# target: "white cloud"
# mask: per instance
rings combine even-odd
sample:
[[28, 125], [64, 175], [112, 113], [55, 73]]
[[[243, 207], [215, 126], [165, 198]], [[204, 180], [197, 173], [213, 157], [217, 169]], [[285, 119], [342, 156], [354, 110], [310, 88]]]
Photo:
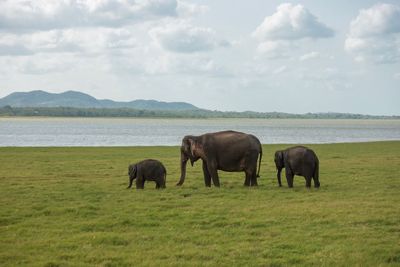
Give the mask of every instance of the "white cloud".
[[170, 23], [163, 26], [156, 27], [150, 30], [149, 34], [155, 42], [165, 50], [180, 53], [189, 53], [212, 50], [218, 45], [218, 43], [215, 31], [210, 28], [198, 27], [193, 26], [186, 22], [182, 21], [176, 23]]
[[261, 54], [266, 55], [267, 57], [272, 59], [277, 58], [281, 58], [288, 57], [288, 56], [294, 45], [290, 42], [285, 40], [281, 40], [277, 41], [266, 41], [259, 43], [257, 47], [257, 51]]
[[27, 57], [0, 57], [0, 72], [3, 72], [9, 75], [16, 73], [27, 75], [45, 75], [51, 73], [65, 72], [73, 68], [77, 67], [79, 61], [75, 58], [71, 57], [64, 57], [61, 55], [51, 55], [48, 54], [44, 55], [34, 55]]
[[354, 59], [359, 62], [390, 63], [394, 63], [400, 61], [400, 6], [380, 3], [382, 4], [377, 4], [367, 9], [360, 10], [358, 16], [351, 21], [348, 35], [345, 41], [345, 50], [353, 55]]
[[[98, 71], [124, 75], [129, 74], [170, 74], [207, 75], [214, 76], [229, 75], [227, 71], [211, 58], [198, 55], [193, 52], [210, 51], [217, 47], [231, 47], [228, 41], [218, 38], [214, 30], [210, 28], [194, 26], [190, 22], [190, 17], [207, 12], [208, 6], [189, 3], [183, 0], [119, 0], [5, 0], [0, 2], [0, 60], [15, 66], [12, 70], [16, 73], [27, 74], [38, 74], [67, 71], [75, 64], [83, 64], [87, 70], [93, 64]], [[185, 54], [193, 54], [189, 58]], [[177, 52], [172, 54], [164, 51]]]
[[302, 61], [304, 61], [317, 58], [320, 57], [320, 53], [315, 51], [308, 53], [301, 56], [300, 56], [299, 60]]
[[24, 56], [31, 55], [34, 53], [33, 52], [23, 45], [12, 42], [13, 43], [2, 43], [0, 38], [0, 57], [3, 56]]
[[[92, 64], [106, 73], [111, 73], [115, 75], [123, 75], [142, 77], [149, 75], [164, 76], [186, 75], [195, 76], [210, 76], [219, 77], [229, 75], [228, 69], [226, 69], [205, 53], [196, 53], [188, 55], [181, 53], [170, 53], [166, 52], [154, 43], [144, 43], [138, 40], [133, 46], [126, 49], [120, 49], [109, 48], [109, 42], [99, 42], [98, 47], [93, 48], [89, 51], [86, 51], [86, 45], [79, 48], [84, 51], [83, 55], [93, 54], [93, 56], [87, 56], [81, 57], [79, 53], [70, 55], [76, 58], [82, 58], [80, 64], [85, 66], [85, 68], [90, 69]], [[38, 55], [47, 55], [42, 53]], [[96, 42], [96, 39], [92, 41]]]
[[377, 4], [367, 9], [362, 9], [354, 20], [351, 21], [350, 28], [350, 35], [356, 37], [367, 37], [383, 35], [395, 33], [400, 33], [400, 7], [395, 5], [380, 3], [382, 4]]
[[[161, 61], [149, 62], [146, 66], [146, 71], [149, 73], [178, 73], [188, 75], [203, 75], [217, 77], [225, 77], [231, 75], [231, 72], [225, 68], [219, 65], [211, 58], [206, 56], [198, 55], [193, 56], [189, 58], [178, 54], [167, 54], [163, 56]], [[158, 65], [162, 67], [157, 69], [153, 69]], [[151, 72], [152, 69], [155, 72]]]
[[0, 2], [0, 29], [7, 30], [45, 30], [65, 28], [101, 26], [110, 27], [118, 27], [132, 22], [145, 20], [168, 16], [177, 16], [178, 1], [174, 0], [141, 0], [137, 1], [115, 0], [5, 0]]
[[324, 89], [331, 91], [341, 91], [349, 89], [353, 86], [350, 80], [350, 75], [335, 67], [328, 67], [322, 68], [317, 70], [313, 69], [306, 68], [298, 72], [298, 78], [301, 79], [306, 87]]
[[177, 11], [179, 16], [192, 16], [202, 14], [208, 11], [208, 6], [195, 4], [189, 3], [182, 1], [178, 0], [178, 2]]
[[23, 55], [28, 55], [38, 53], [44, 53], [67, 52], [94, 54], [113, 49], [121, 49], [132, 48], [136, 46], [137, 42], [130, 31], [125, 29], [101, 28], [83, 28], [81, 29], [69, 29], [42, 31], [24, 34], [2, 34], [0, 37], [0, 56]]
[[295, 5], [288, 3], [278, 5], [276, 12], [270, 16], [266, 17], [261, 25], [260, 24], [253, 33], [254, 37], [260, 40], [293, 40], [307, 38], [322, 38], [333, 37], [334, 31], [322, 23], [310, 12], [303, 6], [299, 4]]
[[400, 72], [396, 73], [392, 76], [396, 79], [400, 79]]
[[258, 52], [269, 55], [272, 58], [278, 58], [287, 56], [296, 44], [302, 40], [307, 39], [315, 39], [332, 37], [335, 34], [333, 30], [318, 20], [319, 19], [303, 6], [299, 4], [295, 5], [288, 3], [278, 5], [276, 12], [270, 16], [267, 16], [261, 24], [256, 29], [251, 35], [259, 41], [257, 49]]
[[286, 66], [283, 66], [279, 67], [273, 71], [273, 74], [279, 74], [285, 72], [287, 68]]

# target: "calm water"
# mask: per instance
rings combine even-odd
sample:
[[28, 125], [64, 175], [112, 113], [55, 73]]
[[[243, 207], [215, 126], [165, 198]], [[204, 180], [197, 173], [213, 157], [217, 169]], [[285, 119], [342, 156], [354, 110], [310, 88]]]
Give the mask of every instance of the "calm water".
[[266, 144], [277, 143], [321, 143], [354, 142], [389, 140], [400, 140], [400, 120], [293, 120], [289, 119], [279, 120], [251, 119], [117, 119], [113, 118], [109, 119], [101, 118], [97, 119], [89, 118], [0, 118], [0, 146], [119, 146], [164, 145], [179, 145], [183, 136], [190, 134], [196, 135], [223, 130], [235, 130], [253, 134], [259, 138], [261, 142]]

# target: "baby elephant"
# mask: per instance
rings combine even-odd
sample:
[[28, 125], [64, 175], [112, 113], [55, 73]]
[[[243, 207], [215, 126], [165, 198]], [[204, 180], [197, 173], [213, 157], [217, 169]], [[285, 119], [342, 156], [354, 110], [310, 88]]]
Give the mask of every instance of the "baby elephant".
[[155, 181], [157, 189], [166, 187], [166, 170], [162, 163], [156, 160], [151, 159], [147, 159], [134, 164], [129, 165], [128, 173], [129, 175], [129, 184], [128, 189], [131, 188], [133, 180], [136, 178], [136, 189], [144, 189], [144, 181]]
[[314, 187], [320, 187], [319, 176], [319, 161], [314, 151], [306, 147], [300, 146], [295, 147], [287, 148], [286, 150], [276, 151], [275, 156], [275, 163], [277, 170], [277, 177], [279, 186], [282, 186], [281, 181], [281, 174], [282, 168], [285, 168], [287, 182], [289, 187], [293, 187], [293, 179], [294, 175], [299, 175], [304, 177], [306, 181], [306, 187], [311, 188], [311, 178], [314, 182]]

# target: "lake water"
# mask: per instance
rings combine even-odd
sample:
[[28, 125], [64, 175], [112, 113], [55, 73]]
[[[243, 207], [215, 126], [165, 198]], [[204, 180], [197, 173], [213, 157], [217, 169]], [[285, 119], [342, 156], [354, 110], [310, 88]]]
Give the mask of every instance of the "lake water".
[[265, 119], [146, 119], [128, 118], [124, 119], [114, 118], [0, 118], [0, 146], [142, 146], [165, 145], [180, 145], [183, 136], [191, 134], [196, 135], [224, 130], [235, 130], [253, 134], [259, 138], [262, 143], [267, 144], [279, 143], [298, 144], [347, 142], [358, 142], [388, 140], [400, 140], [400, 120], [343, 120]]

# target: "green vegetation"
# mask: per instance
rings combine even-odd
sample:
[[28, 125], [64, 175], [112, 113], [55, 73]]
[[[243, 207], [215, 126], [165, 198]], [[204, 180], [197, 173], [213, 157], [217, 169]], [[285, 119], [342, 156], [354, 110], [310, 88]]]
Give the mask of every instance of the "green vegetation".
[[400, 119], [400, 116], [379, 116], [358, 114], [340, 113], [318, 113], [296, 114], [277, 112], [255, 112], [251, 111], [239, 112], [230, 112], [214, 111], [202, 109], [188, 110], [153, 110], [143, 109], [121, 108], [84, 108], [62, 107], [18, 107], [4, 106], [0, 108], [0, 116], [35, 116], [58, 117], [133, 117], [150, 118], [154, 117], [163, 118], [255, 118], [278, 119], [282, 118], [301, 119]]
[[[277, 187], [272, 157], [275, 150], [288, 147], [284, 145], [265, 145], [259, 188], [243, 188], [243, 174], [220, 172], [222, 188], [204, 188], [200, 161], [188, 169], [186, 183], [180, 188], [175, 187], [179, 174], [179, 147], [63, 148], [0, 148], [0, 266], [82, 266], [86, 265], [105, 266], [283, 266], [287, 265], [320, 266], [371, 266], [400, 265], [400, 142], [369, 143], [310, 145], [317, 153], [321, 163], [320, 171], [321, 189], [306, 190], [303, 177], [295, 177], [295, 188]], [[146, 158], [156, 158], [162, 161], [168, 169], [167, 190], [154, 190], [155, 183], [147, 183], [142, 191], [125, 189], [128, 183], [127, 170], [128, 164]]]

